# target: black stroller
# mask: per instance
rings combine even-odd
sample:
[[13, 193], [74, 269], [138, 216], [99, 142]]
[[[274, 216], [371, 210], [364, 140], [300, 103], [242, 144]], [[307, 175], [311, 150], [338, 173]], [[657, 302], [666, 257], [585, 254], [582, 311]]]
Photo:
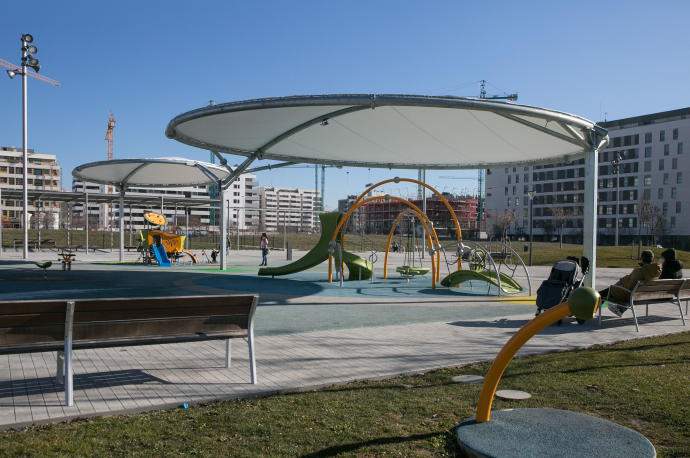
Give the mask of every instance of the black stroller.
[[[580, 287], [589, 268], [589, 260], [585, 257], [578, 258], [569, 256], [566, 260], [557, 261], [553, 266], [548, 279], [544, 281], [538, 289], [536, 299], [537, 311], [535, 315], [537, 316], [544, 311], [566, 301], [572, 291]], [[581, 324], [580, 320], [577, 321]]]

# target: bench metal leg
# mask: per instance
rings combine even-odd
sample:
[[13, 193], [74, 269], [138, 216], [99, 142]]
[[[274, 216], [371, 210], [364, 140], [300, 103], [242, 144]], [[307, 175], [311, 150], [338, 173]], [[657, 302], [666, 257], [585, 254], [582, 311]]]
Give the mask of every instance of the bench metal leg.
[[65, 330], [64, 349], [64, 364], [65, 406], [73, 406], [73, 378], [72, 355], [73, 320], [75, 304], [75, 301], [68, 301], [66, 308]]
[[[681, 301], [679, 298], [677, 301], [677, 305], [678, 305], [681, 318], [682, 322], [684, 326], [686, 325], [685, 320], [682, 309]], [[686, 306], [687, 308], [687, 305]]]
[[254, 347], [253, 322], [249, 327], [248, 332], [248, 343], [249, 355], [250, 373], [251, 383], [256, 385], [257, 381], [255, 356]]
[[64, 384], [64, 362], [65, 360], [63, 351], [57, 351], [56, 366], [57, 366], [56, 373], [56, 383], [60, 384]]
[[636, 331], [639, 332], [639, 327], [636, 313], [634, 305], [633, 305], [630, 307], [632, 311], [635, 324], [636, 328]]
[[231, 339], [229, 338], [227, 339], [226, 340], [226, 358], [225, 367], [230, 369], [231, 365]]

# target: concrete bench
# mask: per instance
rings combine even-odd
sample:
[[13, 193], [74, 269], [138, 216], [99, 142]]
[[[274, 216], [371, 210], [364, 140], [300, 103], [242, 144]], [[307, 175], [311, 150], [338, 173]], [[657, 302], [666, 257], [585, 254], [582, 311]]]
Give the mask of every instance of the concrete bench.
[[65, 404], [70, 407], [73, 403], [73, 383], [72, 350], [81, 349], [188, 342], [222, 339], [226, 341], [226, 367], [230, 367], [231, 338], [247, 338], [249, 350], [250, 378], [252, 385], [257, 382], [254, 346], [253, 319], [258, 299], [258, 295], [214, 295], [210, 296], [154, 297], [95, 299], [15, 301], [0, 301], [0, 354], [58, 351], [56, 381], [65, 385]]
[[[608, 297], [604, 298], [607, 301], [632, 310], [634, 320], [637, 332], [639, 332], [639, 327], [635, 307], [641, 305], [646, 305], [646, 318], [648, 317], [649, 305], [665, 303], [676, 303], [678, 307], [683, 325], [685, 326], [685, 321], [681, 304], [684, 299], [686, 301], [690, 299], [690, 279], [666, 279], [662, 280], [638, 281], [631, 291], [619, 285], [612, 285], [609, 289]], [[615, 289], [621, 290], [628, 293], [629, 297], [628, 301], [622, 301], [612, 297], [611, 292]], [[599, 323], [601, 326], [601, 306], [599, 309]]]

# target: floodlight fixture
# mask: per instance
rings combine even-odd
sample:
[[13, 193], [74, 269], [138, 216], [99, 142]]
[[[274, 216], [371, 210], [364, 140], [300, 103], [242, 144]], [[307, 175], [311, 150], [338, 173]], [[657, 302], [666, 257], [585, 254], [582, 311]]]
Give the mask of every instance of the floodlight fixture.
[[26, 43], [30, 43], [33, 42], [33, 36], [30, 34], [23, 34], [21, 38], [22, 41]]
[[16, 76], [17, 73], [16, 70], [7, 70], [6, 72], [11, 80], [12, 79]]
[[31, 56], [29, 56], [27, 60], [27, 66], [34, 67], [38, 66], [39, 64], [39, 60]]
[[29, 45], [24, 48], [24, 50], [30, 54], [36, 54], [37, 52], [37, 47], [33, 45]]

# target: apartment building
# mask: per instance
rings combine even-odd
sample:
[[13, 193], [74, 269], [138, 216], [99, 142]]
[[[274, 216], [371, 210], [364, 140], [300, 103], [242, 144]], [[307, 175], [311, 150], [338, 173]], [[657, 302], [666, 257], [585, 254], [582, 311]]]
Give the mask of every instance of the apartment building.
[[[151, 188], [134, 187], [127, 190], [127, 196], [150, 197], [150, 204], [126, 204], [123, 213], [126, 227], [136, 230], [148, 227], [143, 217], [144, 213], [151, 211], [164, 214], [171, 226], [186, 226], [188, 221], [191, 228], [214, 232], [219, 231], [218, 210], [207, 205], [201, 206], [191, 206], [184, 203], [184, 199], [195, 198], [202, 199], [217, 198], [217, 193], [214, 186], [197, 186], [193, 187]], [[224, 194], [225, 199], [224, 203], [229, 229], [258, 230], [259, 220], [259, 199], [257, 190], [258, 186], [255, 175], [245, 174], [237, 178]], [[102, 203], [88, 203], [88, 220], [90, 229], [98, 229], [119, 228], [119, 211], [117, 202], [112, 204]], [[104, 193], [118, 193], [112, 186], [74, 180], [72, 186], [73, 192]], [[83, 225], [85, 221], [84, 214], [85, 201], [73, 204], [72, 212], [74, 225]]]
[[[609, 131], [610, 144], [598, 154], [598, 237], [601, 244], [614, 244], [617, 220], [619, 243], [630, 243], [638, 237], [653, 235], [682, 246], [687, 246], [690, 232], [690, 181], [690, 160], [685, 145], [690, 143], [690, 108], [675, 110], [598, 123]], [[537, 239], [551, 239], [558, 235], [562, 226], [565, 239], [577, 242], [582, 238], [584, 196], [584, 159], [568, 163], [487, 170], [486, 191], [487, 230], [491, 233], [507, 225], [509, 234], [520, 236], [529, 233], [530, 192], [533, 192], [533, 232]]]
[[285, 226], [288, 231], [295, 232], [311, 233], [318, 230], [318, 216], [315, 211], [316, 205], [321, 195], [314, 190], [308, 189], [276, 187], [259, 187], [261, 214], [261, 229], [267, 232], [281, 232]]
[[[32, 149], [28, 149], [27, 168], [28, 190], [49, 191], [60, 191], [61, 170], [55, 155], [49, 154], [37, 153]], [[11, 190], [23, 190], [23, 152], [21, 148], [2, 146], [0, 150], [0, 188]], [[42, 228], [56, 229], [59, 225], [59, 203], [47, 201], [29, 201], [28, 210], [30, 227], [37, 227], [39, 223]], [[10, 227], [20, 227], [22, 218], [23, 208], [22, 200], [9, 200], [2, 199], [2, 225]]]

